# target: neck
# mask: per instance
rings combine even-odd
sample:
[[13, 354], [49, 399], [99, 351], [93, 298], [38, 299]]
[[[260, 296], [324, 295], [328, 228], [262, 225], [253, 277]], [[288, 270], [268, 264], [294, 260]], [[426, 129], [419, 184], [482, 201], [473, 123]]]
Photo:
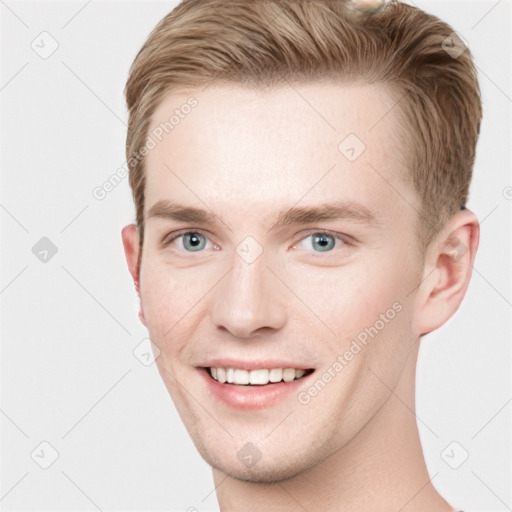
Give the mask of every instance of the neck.
[[364, 510], [396, 510], [402, 512], [450, 512], [455, 511], [437, 492], [427, 471], [420, 442], [415, 413], [415, 386], [416, 364], [419, 346], [418, 342], [412, 347], [399, 382], [382, 407], [348, 444], [314, 467], [287, 480], [270, 484], [247, 482], [235, 479], [218, 469], [213, 468], [213, 476], [221, 512], [243, 511], [278, 511], [315, 510], [353, 512]]

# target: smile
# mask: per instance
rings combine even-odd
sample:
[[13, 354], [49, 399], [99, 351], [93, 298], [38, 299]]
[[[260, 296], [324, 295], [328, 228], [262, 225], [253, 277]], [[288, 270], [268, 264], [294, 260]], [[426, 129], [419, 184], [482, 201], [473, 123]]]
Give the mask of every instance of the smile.
[[302, 369], [286, 368], [257, 369], [249, 370], [234, 368], [210, 367], [208, 370], [209, 375], [218, 382], [239, 385], [267, 385], [268, 383], [291, 382], [301, 378], [313, 372], [313, 369], [306, 370]]

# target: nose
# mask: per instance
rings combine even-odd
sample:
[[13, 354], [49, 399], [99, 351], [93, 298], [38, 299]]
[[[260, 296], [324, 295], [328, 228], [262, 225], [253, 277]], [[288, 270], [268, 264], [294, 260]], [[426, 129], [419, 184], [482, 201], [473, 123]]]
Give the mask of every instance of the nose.
[[282, 285], [272, 271], [268, 268], [263, 254], [255, 261], [248, 263], [236, 253], [233, 258], [233, 268], [215, 288], [211, 313], [211, 319], [218, 329], [225, 330], [238, 338], [248, 338], [266, 331], [270, 332], [282, 328], [286, 320], [285, 304], [286, 298]]

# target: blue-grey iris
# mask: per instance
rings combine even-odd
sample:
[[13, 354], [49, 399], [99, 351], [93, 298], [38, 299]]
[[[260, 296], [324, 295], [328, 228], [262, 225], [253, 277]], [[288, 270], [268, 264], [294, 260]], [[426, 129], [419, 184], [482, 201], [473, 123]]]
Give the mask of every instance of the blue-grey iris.
[[[324, 251], [332, 249], [335, 245], [335, 242], [334, 237], [324, 234], [320, 234], [322, 235], [317, 235], [313, 237], [314, 242], [312, 243], [314, 244], [317, 242], [322, 244], [320, 247], [320, 251]], [[328, 239], [330, 238], [332, 242], [330, 245]], [[328, 245], [323, 245], [327, 242]]]
[[[204, 241], [205, 240], [204, 236], [198, 233], [188, 233], [184, 235], [183, 236], [183, 241], [184, 247], [188, 250], [190, 249], [195, 252], [195, 251], [203, 249], [206, 242], [205, 241], [203, 245], [200, 244], [200, 240], [202, 237]], [[187, 244], [185, 240], [190, 239], [191, 243], [192, 244]]]

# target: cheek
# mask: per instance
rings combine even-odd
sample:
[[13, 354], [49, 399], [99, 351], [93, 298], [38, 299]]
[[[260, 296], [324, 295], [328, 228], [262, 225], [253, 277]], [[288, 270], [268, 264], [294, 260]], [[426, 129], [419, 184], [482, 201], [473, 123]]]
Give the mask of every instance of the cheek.
[[[402, 371], [403, 365], [413, 341], [412, 320], [414, 309], [414, 286], [416, 273], [412, 264], [398, 254], [389, 251], [387, 258], [382, 257], [380, 263], [373, 266], [374, 272], [368, 271], [366, 280], [361, 276], [361, 285], [354, 296], [352, 303], [347, 304], [347, 317], [353, 319], [348, 343], [352, 344], [354, 340], [361, 348], [367, 363], [383, 380], [391, 385]], [[380, 388], [381, 384], [376, 379], [374, 385]]]
[[367, 355], [381, 356], [386, 359], [395, 351], [408, 344], [411, 337], [411, 321], [414, 302], [414, 294], [410, 292], [414, 289], [415, 275], [412, 265], [398, 259], [397, 255], [389, 251], [386, 255], [354, 266], [349, 269], [340, 269], [312, 280], [315, 284], [309, 293], [309, 306], [335, 334], [335, 339], [329, 348], [334, 349], [339, 353], [351, 347], [355, 341]]
[[148, 259], [142, 267], [141, 272], [141, 287], [140, 291], [141, 303], [148, 331], [153, 342], [159, 346], [160, 350], [168, 352], [170, 350], [174, 353], [181, 350], [181, 335], [193, 321], [199, 309], [196, 305], [200, 299], [207, 291], [207, 286], [202, 279], [192, 279], [187, 277], [187, 273], [181, 270], [175, 271], [160, 263]]

